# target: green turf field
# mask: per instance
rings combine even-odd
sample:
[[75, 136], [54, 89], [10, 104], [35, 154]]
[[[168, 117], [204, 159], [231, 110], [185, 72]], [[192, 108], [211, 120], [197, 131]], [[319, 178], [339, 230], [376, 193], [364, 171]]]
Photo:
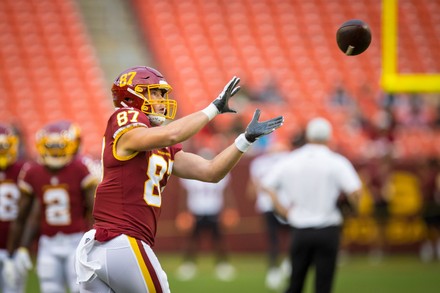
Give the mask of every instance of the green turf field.
[[[422, 293], [440, 293], [440, 261], [426, 264], [422, 263], [414, 256], [388, 256], [379, 264], [371, 264], [366, 257], [359, 256], [348, 259], [343, 265], [339, 266], [334, 289], [335, 293]], [[231, 262], [237, 269], [237, 278], [230, 282], [223, 282], [216, 279], [213, 270], [213, 258], [208, 255], [199, 258], [199, 274], [190, 281], [180, 281], [176, 279], [175, 272], [181, 260], [181, 256], [177, 254], [159, 254], [162, 265], [167, 272], [172, 292], [186, 292], [197, 293], [201, 292], [218, 293], [240, 293], [244, 292], [261, 293], [278, 292], [269, 290], [264, 287], [265, 267], [265, 259], [263, 255], [254, 255], [235, 254], [231, 256]], [[31, 273], [27, 292], [39, 292], [38, 285], [35, 275]], [[309, 277], [304, 293], [313, 293], [312, 281]]]

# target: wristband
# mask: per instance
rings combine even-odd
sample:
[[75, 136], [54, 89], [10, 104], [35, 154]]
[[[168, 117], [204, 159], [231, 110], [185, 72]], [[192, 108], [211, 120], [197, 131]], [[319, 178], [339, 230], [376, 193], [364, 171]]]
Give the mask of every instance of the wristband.
[[253, 144], [247, 140], [244, 134], [245, 133], [241, 133], [235, 140], [235, 144], [239, 151], [243, 152], [243, 153], [247, 151], [250, 147]]
[[219, 111], [215, 105], [211, 103], [211, 104], [201, 111], [208, 116], [209, 121], [211, 121], [218, 113], [219, 115]]

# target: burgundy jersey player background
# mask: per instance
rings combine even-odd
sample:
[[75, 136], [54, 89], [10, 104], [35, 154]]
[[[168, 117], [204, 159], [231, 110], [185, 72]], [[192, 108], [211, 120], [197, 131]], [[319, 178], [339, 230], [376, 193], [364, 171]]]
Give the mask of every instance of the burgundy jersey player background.
[[19, 177], [19, 186], [27, 195], [23, 196], [36, 196], [40, 203], [41, 207], [40, 233], [43, 235], [52, 236], [59, 232], [67, 234], [75, 233], [85, 231], [89, 228], [85, 217], [86, 197], [84, 190], [96, 182], [96, 178], [90, 173], [87, 167], [80, 158], [76, 158], [61, 169], [56, 171], [51, 171], [46, 167], [37, 163], [33, 162], [25, 164]]
[[18, 178], [20, 170], [24, 163], [23, 161], [18, 161], [13, 164], [9, 166], [4, 170], [0, 170], [0, 249], [6, 249], [7, 240], [7, 236], [9, 232], [9, 228], [12, 221], [14, 221], [18, 214], [18, 201], [20, 196], [20, 192], [17, 183]]
[[[162, 199], [161, 194], [172, 171], [175, 154], [182, 149], [181, 144], [156, 150], [136, 153], [128, 157], [118, 157], [115, 153], [114, 145], [122, 134], [135, 127], [152, 127], [147, 116], [139, 110], [132, 108], [121, 108], [114, 112], [110, 118], [104, 136], [102, 157], [103, 161], [103, 181], [98, 185], [93, 215], [95, 220], [96, 240], [101, 241], [106, 241], [121, 234], [125, 234], [141, 240], [153, 247]], [[154, 178], [150, 178], [147, 174], [155, 174]]]

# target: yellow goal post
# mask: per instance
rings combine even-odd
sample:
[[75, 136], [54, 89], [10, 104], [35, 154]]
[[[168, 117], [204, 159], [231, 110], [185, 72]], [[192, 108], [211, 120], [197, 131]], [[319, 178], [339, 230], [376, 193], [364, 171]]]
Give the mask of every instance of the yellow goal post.
[[398, 51], [397, 47], [398, 41], [398, 0], [382, 0], [382, 67], [381, 86], [385, 92], [424, 92], [429, 93], [440, 92], [440, 74], [400, 74], [398, 71]]

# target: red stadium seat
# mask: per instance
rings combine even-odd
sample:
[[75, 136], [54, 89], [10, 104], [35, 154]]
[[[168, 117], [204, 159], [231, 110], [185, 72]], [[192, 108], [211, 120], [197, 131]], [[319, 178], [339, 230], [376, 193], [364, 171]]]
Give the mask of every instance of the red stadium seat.
[[[81, 128], [88, 128], [83, 133], [84, 149], [94, 155], [100, 154], [102, 132], [96, 132], [96, 127], [90, 127], [86, 125], [105, 124], [107, 117], [111, 110], [107, 94], [103, 90], [103, 78], [92, 48], [86, 35], [86, 30], [79, 17], [74, 1], [26, 0], [3, 0], [0, 15], [4, 20], [0, 26], [0, 38], [2, 45], [0, 52], [0, 59], [4, 61], [0, 67], [0, 78], [8, 84], [8, 98], [15, 102], [6, 103], [2, 111], [10, 114], [1, 116], [4, 122], [18, 123], [27, 137], [29, 153], [33, 153], [33, 143], [35, 130], [54, 119], [69, 119], [80, 124]], [[82, 106], [72, 106], [78, 103]], [[75, 90], [79, 88], [80, 92]]]
[[[263, 0], [259, 1], [239, 0], [226, 3], [219, 1], [184, 1], [170, 0], [157, 2], [152, 0], [135, 0], [136, 10], [142, 15], [149, 9], [151, 17], [139, 19], [147, 36], [162, 26], [173, 28], [173, 33], [164, 34], [159, 44], [157, 39], [150, 40], [156, 56], [162, 56], [166, 52], [166, 58], [160, 60], [167, 72], [183, 76], [175, 81], [184, 82], [183, 74], [174, 73], [175, 68], [182, 68], [182, 64], [195, 80], [203, 81], [202, 87], [205, 92], [199, 97], [192, 97], [201, 105], [206, 104], [233, 74], [239, 75], [244, 85], [252, 90], [258, 89], [267, 73], [273, 75], [279, 84], [279, 88], [288, 103], [281, 111], [289, 110], [299, 121], [328, 112], [323, 105], [337, 83], [342, 82], [346, 88], [364, 108], [365, 113], [373, 113], [378, 110], [377, 98], [380, 94], [381, 54], [380, 34], [381, 26], [381, 0], [357, 1], [343, 0], [338, 2], [317, 0], [306, 1], [294, 0], [277, 1]], [[399, 16], [401, 30], [399, 47], [399, 66], [403, 71], [440, 72], [439, 51], [434, 49], [440, 47], [438, 28], [439, 5], [434, 1], [403, 1], [399, 12], [415, 11], [415, 16]], [[335, 31], [343, 21], [360, 16], [368, 22], [373, 33], [373, 42], [363, 55], [356, 57], [346, 57], [336, 46]], [[185, 92], [194, 91], [190, 87], [176, 84], [180, 97], [189, 97]], [[347, 122], [346, 114], [328, 113], [336, 116], [339, 123]], [[194, 110], [187, 103], [183, 103], [183, 113]], [[370, 88], [368, 93], [360, 91], [367, 83]], [[424, 46], [420, 46], [417, 35], [424, 39]], [[163, 43], [182, 49], [164, 48]]]

